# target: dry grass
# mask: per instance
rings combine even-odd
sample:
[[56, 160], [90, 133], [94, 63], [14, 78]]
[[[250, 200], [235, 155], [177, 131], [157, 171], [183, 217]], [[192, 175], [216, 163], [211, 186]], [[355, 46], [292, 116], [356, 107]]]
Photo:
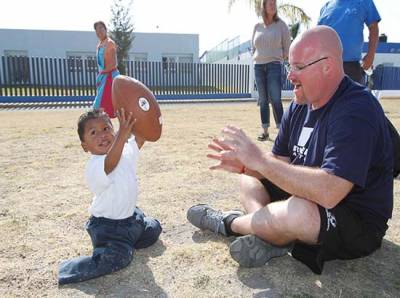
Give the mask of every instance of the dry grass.
[[[147, 143], [143, 149], [139, 166], [140, 206], [146, 213], [160, 219], [164, 229], [159, 242], [150, 248], [137, 251], [134, 261], [122, 271], [90, 281], [63, 287], [57, 287], [57, 267], [60, 260], [91, 253], [90, 240], [83, 227], [88, 215], [86, 210], [92, 198], [84, 184], [83, 173], [84, 165], [88, 157], [80, 147], [75, 126], [82, 109], [62, 110], [0, 111], [0, 164], [1, 168], [0, 185], [0, 297], [18, 296], [29, 297], [45, 296], [54, 297], [108, 296], [121, 297], [311, 297], [319, 296], [332, 297], [396, 297], [400, 291], [400, 229], [399, 180], [395, 182], [395, 209], [382, 249], [369, 257], [351, 261], [335, 261], [327, 263], [323, 274], [319, 277], [288, 256], [273, 260], [265, 267], [254, 269], [241, 269], [231, 260], [227, 248], [229, 240], [194, 228], [186, 221], [186, 210], [193, 204], [204, 202], [221, 209], [238, 208], [236, 176], [207, 170], [211, 162], [205, 157], [210, 138], [218, 133], [223, 126], [230, 123], [240, 126], [250, 135], [255, 137], [258, 132], [259, 114], [255, 103], [240, 104], [162, 105], [164, 124], [163, 137], [156, 143]], [[400, 127], [399, 100], [383, 100], [383, 106], [396, 127]], [[270, 150], [272, 143], [266, 142], [259, 145]], [[273, 129], [272, 138], [277, 133]]]

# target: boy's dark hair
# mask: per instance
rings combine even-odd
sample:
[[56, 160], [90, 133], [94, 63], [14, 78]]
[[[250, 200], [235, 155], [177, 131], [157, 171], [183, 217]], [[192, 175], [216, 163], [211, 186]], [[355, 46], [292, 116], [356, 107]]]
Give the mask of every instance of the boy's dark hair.
[[107, 28], [104, 22], [102, 21], [98, 21], [94, 23], [94, 30], [96, 30], [96, 28], [98, 25], [102, 25], [106, 30], [107, 32]]
[[102, 118], [106, 119], [111, 125], [112, 127], [112, 123], [110, 120], [109, 116], [105, 113], [103, 109], [91, 109], [83, 114], [79, 117], [77, 127], [78, 125], [77, 131], [81, 142], [84, 142], [84, 134], [86, 123], [90, 120]]

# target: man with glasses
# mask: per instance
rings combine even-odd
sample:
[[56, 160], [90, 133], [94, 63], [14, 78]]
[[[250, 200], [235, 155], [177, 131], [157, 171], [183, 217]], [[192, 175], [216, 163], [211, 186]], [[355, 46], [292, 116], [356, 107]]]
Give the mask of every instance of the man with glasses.
[[392, 152], [390, 138], [383, 111], [378, 101], [373, 99], [371, 93], [344, 75], [341, 42], [336, 32], [328, 26], [317, 26], [297, 37], [290, 47], [288, 77], [294, 87], [295, 98], [283, 116], [280, 130], [271, 152], [265, 154], [239, 127], [227, 126], [223, 131], [224, 138], [217, 138], [208, 146], [215, 152], [207, 156], [219, 162], [210, 169], [219, 169], [240, 174], [241, 202], [247, 214], [237, 211], [219, 212], [204, 204], [196, 205], [190, 208], [187, 213], [188, 220], [198, 228], [212, 230], [226, 236], [240, 236], [230, 244], [230, 254], [240, 265], [248, 267], [262, 266], [273, 257], [282, 256], [290, 252], [293, 257], [307, 265], [314, 273], [321, 274], [325, 261], [336, 259], [351, 259], [368, 255], [380, 247], [387, 228], [387, 221], [391, 217], [393, 204]]

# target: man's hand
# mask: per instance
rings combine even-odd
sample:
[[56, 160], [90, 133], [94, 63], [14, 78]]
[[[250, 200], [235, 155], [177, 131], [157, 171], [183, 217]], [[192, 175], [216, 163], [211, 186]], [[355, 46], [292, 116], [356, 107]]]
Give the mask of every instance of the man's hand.
[[227, 138], [214, 139], [210, 148], [219, 153], [217, 154], [210, 154], [206, 156], [221, 162], [217, 165], [210, 168], [212, 169], [223, 169], [232, 172], [240, 173], [244, 166], [249, 169], [257, 171], [257, 167], [263, 158], [263, 153], [251, 140], [244, 132], [242, 129], [229, 125], [222, 130], [223, 135], [227, 136]]
[[207, 158], [215, 159], [220, 161], [220, 163], [216, 165], [210, 167], [211, 170], [219, 169], [224, 170], [229, 172], [242, 174], [244, 169], [244, 166], [240, 161], [236, 160], [221, 160], [219, 157], [222, 152], [231, 150], [232, 149], [225, 145], [216, 138], [214, 138], [212, 142], [207, 146], [219, 154], [207, 154]]
[[361, 65], [364, 70], [368, 70], [373, 64], [374, 59], [374, 55], [370, 54], [368, 54], [363, 57]]

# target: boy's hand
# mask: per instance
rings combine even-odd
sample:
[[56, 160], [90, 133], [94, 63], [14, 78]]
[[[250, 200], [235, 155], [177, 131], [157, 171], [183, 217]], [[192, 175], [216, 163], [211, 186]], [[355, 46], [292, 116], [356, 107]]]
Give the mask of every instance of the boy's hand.
[[128, 138], [130, 137], [133, 126], [135, 124], [136, 120], [131, 112], [126, 116], [125, 110], [122, 108], [116, 112], [119, 122], [119, 130], [115, 139], [109, 151], [106, 156], [104, 166], [104, 170], [107, 175], [113, 171], [118, 164], [125, 144]]
[[119, 127], [118, 136], [122, 138], [126, 141], [130, 136], [132, 132], [132, 129], [136, 121], [136, 120], [133, 116], [132, 112], [126, 113], [128, 112], [125, 112], [124, 108], [120, 108], [116, 113], [119, 121]]

